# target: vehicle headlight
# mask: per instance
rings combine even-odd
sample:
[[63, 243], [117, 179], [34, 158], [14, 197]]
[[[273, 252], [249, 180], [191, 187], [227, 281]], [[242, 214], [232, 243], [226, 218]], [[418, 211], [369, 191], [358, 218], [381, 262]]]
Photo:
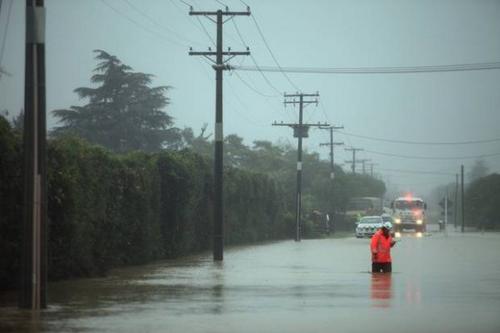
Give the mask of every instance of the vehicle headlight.
[[416, 224], [421, 225], [423, 223], [422, 219], [417, 219], [416, 222]]
[[396, 238], [400, 238], [401, 237], [401, 233], [399, 232], [395, 232], [395, 236]]
[[421, 238], [423, 236], [422, 232], [417, 232], [416, 235], [417, 238]]
[[395, 218], [394, 220], [395, 224], [400, 224], [401, 223], [401, 219], [399, 218]]

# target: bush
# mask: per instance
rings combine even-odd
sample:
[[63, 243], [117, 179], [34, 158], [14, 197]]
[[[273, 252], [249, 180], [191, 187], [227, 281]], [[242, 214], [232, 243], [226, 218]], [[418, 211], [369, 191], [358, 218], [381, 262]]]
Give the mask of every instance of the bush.
[[100, 147], [90, 145], [79, 139], [67, 138], [51, 142], [48, 153], [49, 237], [50, 268], [49, 273], [52, 278], [64, 278], [74, 276], [89, 276], [103, 273], [111, 267], [123, 264], [136, 264], [161, 256], [158, 222], [159, 190], [157, 179], [158, 175], [154, 158], [145, 154], [136, 153], [122, 156], [112, 154]]
[[181, 152], [166, 152], [160, 153], [157, 160], [160, 183], [160, 226], [163, 245], [166, 255], [170, 257], [206, 249], [210, 246], [210, 237], [212, 221], [212, 210], [213, 200], [212, 196], [213, 188], [211, 175], [209, 166], [200, 156], [186, 150]]
[[0, 288], [11, 288], [15, 287], [17, 273], [20, 268], [21, 250], [22, 220], [23, 187], [22, 172], [22, 155], [19, 135], [15, 132], [4, 118], [0, 116], [0, 258]]
[[225, 219], [226, 240], [227, 244], [234, 244], [261, 241], [289, 237], [290, 235], [284, 216], [286, 209], [284, 191], [280, 190], [275, 181], [264, 175], [236, 169], [227, 169], [224, 185]]
[[496, 229], [500, 228], [500, 211], [497, 209], [500, 202], [500, 174], [492, 174], [476, 180], [469, 185], [465, 194], [465, 211], [466, 223], [469, 225], [487, 229]]
[[[211, 244], [213, 213], [213, 185], [212, 170], [205, 159], [190, 151], [166, 151], [156, 154], [136, 152], [121, 155], [112, 153], [99, 146], [92, 145], [81, 139], [72, 137], [64, 137], [49, 141], [47, 154], [49, 253], [49, 280], [77, 277], [86, 277], [105, 274], [108, 269], [121, 265], [138, 264], [161, 258], [169, 258], [209, 249]], [[264, 175], [241, 170], [227, 169], [225, 173], [225, 202], [226, 244], [235, 244], [289, 237], [293, 220], [285, 218], [287, 212], [284, 191], [275, 181]], [[0, 118], [0, 233], [0, 249], [2, 256], [0, 267], [0, 280], [2, 287], [13, 288], [19, 274], [22, 226], [22, 186], [20, 137], [16, 135], [5, 120]]]

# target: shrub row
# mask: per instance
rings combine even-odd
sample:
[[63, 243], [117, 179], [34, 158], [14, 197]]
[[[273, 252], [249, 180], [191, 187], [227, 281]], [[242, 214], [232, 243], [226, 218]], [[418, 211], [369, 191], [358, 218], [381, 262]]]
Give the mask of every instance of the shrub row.
[[500, 212], [499, 208], [500, 200], [500, 174], [494, 173], [487, 176], [477, 179], [468, 186], [465, 195], [465, 221], [470, 226], [474, 226], [480, 229], [500, 229]]
[[[213, 199], [213, 182], [211, 166], [200, 156], [189, 151], [166, 151], [156, 154], [149, 154], [137, 152], [119, 155], [75, 138], [61, 138], [48, 143], [48, 160], [49, 279], [58, 279], [102, 275], [109, 269], [120, 265], [139, 264], [158, 259], [169, 258], [209, 249], [211, 242]], [[236, 244], [288, 237], [293, 221], [289, 219], [283, 191], [277, 183], [264, 175], [228, 168], [225, 172], [225, 198], [226, 244]], [[0, 287], [14, 288], [19, 272], [19, 266], [22, 223], [22, 153], [20, 147], [20, 137], [13, 132], [7, 122], [0, 118], [0, 251], [2, 259], [0, 265]]]

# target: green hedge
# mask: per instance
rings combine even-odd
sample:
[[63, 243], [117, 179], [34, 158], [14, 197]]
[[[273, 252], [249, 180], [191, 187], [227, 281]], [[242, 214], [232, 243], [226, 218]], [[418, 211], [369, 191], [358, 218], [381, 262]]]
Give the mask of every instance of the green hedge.
[[494, 173], [476, 180], [469, 185], [465, 193], [465, 222], [470, 226], [474, 226], [481, 229], [500, 229], [500, 212], [499, 208], [500, 200], [500, 174]]
[[286, 200], [284, 192], [278, 184], [269, 178], [256, 173], [234, 169], [227, 169], [224, 189], [225, 219], [226, 223], [225, 227], [227, 236], [226, 241], [229, 244], [235, 244], [268, 240], [277, 238], [290, 237], [293, 227], [293, 220], [286, 217]]
[[210, 168], [206, 162], [199, 156], [188, 151], [180, 152], [162, 152], [157, 159], [157, 164], [160, 177], [160, 224], [162, 239], [162, 247], [168, 257], [176, 256], [187, 253], [208, 249], [211, 243], [212, 208], [213, 204], [213, 184]]
[[136, 153], [123, 156], [114, 155], [99, 147], [90, 145], [78, 139], [70, 139], [54, 140], [49, 146], [48, 154], [49, 214], [49, 276], [53, 278], [63, 278], [73, 276], [89, 276], [103, 273], [110, 267], [123, 264], [138, 264], [158, 257], [162, 254], [159, 230], [159, 178], [154, 158], [145, 154]]
[[0, 116], [0, 288], [14, 288], [20, 265], [21, 248], [20, 244], [21, 240], [22, 225], [21, 221], [22, 217], [23, 188], [22, 173], [22, 162], [21, 141], [19, 136], [11, 129], [9, 124], [4, 118]]
[[[211, 244], [213, 200], [213, 180], [211, 167], [205, 159], [190, 151], [165, 151], [158, 154], [148, 154], [137, 152], [121, 155], [111, 153], [105, 149], [75, 138], [59, 138], [48, 143], [48, 160], [49, 279], [102, 275], [109, 269], [120, 265], [139, 264], [162, 258], [169, 258], [209, 249]], [[293, 221], [288, 218], [284, 192], [276, 182], [264, 175], [241, 170], [227, 169], [225, 173], [225, 196], [226, 244], [235, 244], [289, 237]], [[20, 137], [13, 132], [7, 122], [0, 118], [0, 251], [2, 258], [0, 266], [0, 286], [8, 288], [14, 287], [19, 271], [22, 204], [22, 153], [20, 147]]]

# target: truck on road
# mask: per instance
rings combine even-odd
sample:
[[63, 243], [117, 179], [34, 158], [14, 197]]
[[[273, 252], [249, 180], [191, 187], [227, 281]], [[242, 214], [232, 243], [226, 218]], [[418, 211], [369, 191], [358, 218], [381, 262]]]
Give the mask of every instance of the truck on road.
[[407, 196], [397, 198], [391, 203], [392, 215], [394, 222], [394, 232], [398, 233], [399, 232], [412, 230], [418, 233], [422, 233], [426, 231], [426, 227], [427, 221], [425, 211], [427, 207], [426, 203], [421, 198], [410, 195], [405, 195]]

